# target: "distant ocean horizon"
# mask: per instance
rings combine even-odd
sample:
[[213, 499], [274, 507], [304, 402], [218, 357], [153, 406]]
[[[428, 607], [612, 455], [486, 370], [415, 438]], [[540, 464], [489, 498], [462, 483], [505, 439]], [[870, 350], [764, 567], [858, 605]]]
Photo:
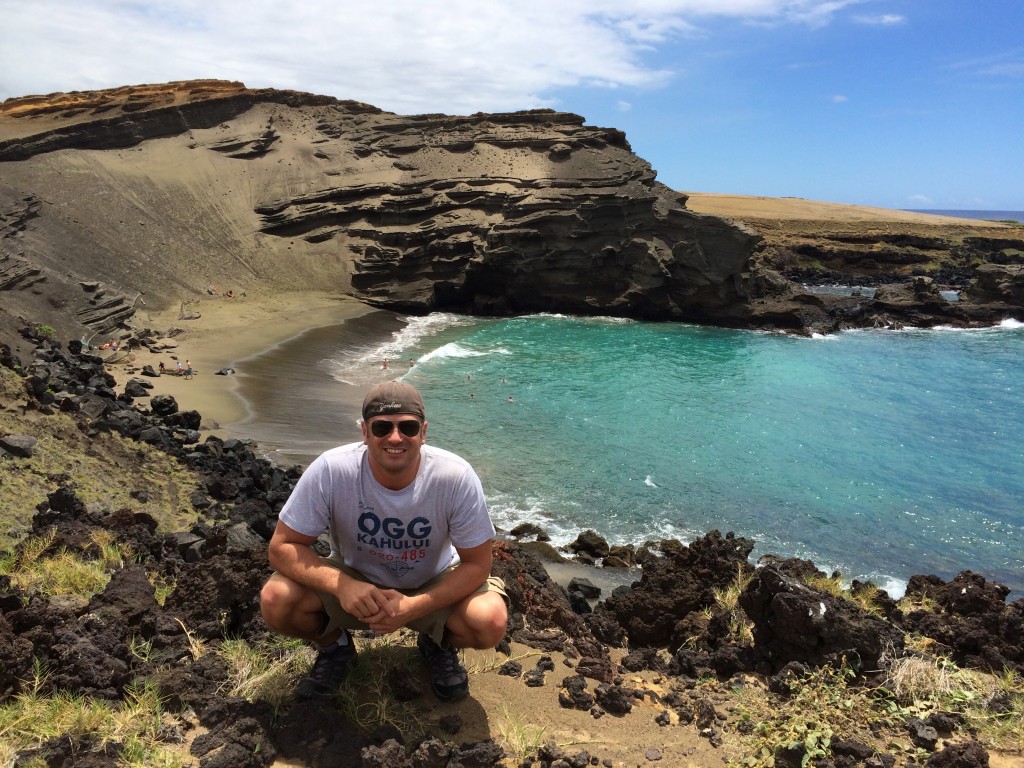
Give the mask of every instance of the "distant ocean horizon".
[[902, 209], [911, 212], [983, 220], [1000, 221], [1013, 220], [1024, 223], [1024, 211], [975, 210], [943, 209]]
[[505, 531], [524, 521], [538, 524], [561, 546], [591, 528], [616, 545], [671, 538], [689, 542], [713, 529], [755, 539], [754, 559], [768, 553], [811, 560], [824, 571], [874, 583], [899, 596], [911, 575], [932, 573], [949, 580], [964, 569], [1013, 588], [1012, 600], [1024, 590], [1024, 324], [1016, 321], [980, 330], [855, 331], [815, 338], [618, 319], [539, 315], [499, 319], [440, 314], [411, 318], [377, 311], [362, 319], [312, 331], [239, 366], [240, 393], [249, 400], [253, 418], [231, 429], [257, 440], [263, 452], [283, 465], [306, 464], [327, 447], [359, 439], [357, 402], [369, 386], [388, 377], [404, 377], [420, 389], [427, 404], [429, 442], [462, 454], [478, 469], [495, 523]]

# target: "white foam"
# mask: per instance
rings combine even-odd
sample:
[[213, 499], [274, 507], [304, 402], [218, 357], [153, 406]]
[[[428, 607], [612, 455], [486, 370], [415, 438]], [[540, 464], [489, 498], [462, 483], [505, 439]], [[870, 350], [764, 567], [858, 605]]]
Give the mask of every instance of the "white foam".
[[408, 352], [427, 338], [438, 334], [449, 328], [469, 325], [477, 321], [473, 318], [447, 313], [433, 313], [422, 317], [404, 317], [400, 319], [406, 324], [385, 341], [353, 350], [344, 356], [325, 359], [322, 363], [332, 378], [342, 383], [357, 386], [363, 386], [379, 378], [383, 360], [389, 360], [389, 369], [399, 375], [407, 369], [406, 358], [414, 358]]
[[474, 319], [463, 316], [448, 313], [434, 313], [421, 317], [404, 317], [405, 326], [394, 333], [390, 339], [366, 351], [356, 360], [363, 363], [385, 359], [401, 359], [405, 357], [405, 351], [415, 347], [424, 339], [435, 335], [449, 328], [470, 325]]
[[1009, 318], [991, 326], [967, 328], [945, 325], [938, 325], [928, 329], [922, 330], [935, 332], [976, 334], [997, 333], [1007, 331], [1017, 331], [1024, 328], [1024, 322], [1011, 318]]
[[[488, 494], [487, 501], [490, 513], [496, 525], [504, 530], [510, 530], [522, 523], [529, 522], [541, 527], [550, 538], [550, 544], [557, 548], [571, 543], [586, 529], [596, 530], [611, 545], [630, 545], [639, 546], [648, 541], [658, 541], [663, 539], [676, 540], [686, 544], [693, 540], [692, 532], [683, 529], [664, 520], [651, 522], [644, 531], [627, 534], [610, 531], [607, 525], [577, 525], [562, 515], [556, 516], [550, 513], [544, 499], [536, 497], [511, 499], [501, 494]], [[569, 515], [581, 520], [586, 516]]]
[[452, 342], [444, 345], [421, 356], [418, 360], [419, 365], [435, 358], [467, 358], [484, 356], [488, 353], [470, 349], [459, 344]]
[[880, 576], [875, 585], [886, 591], [890, 598], [897, 600], [901, 598], [905, 595], [908, 584], [907, 580], [889, 576]]
[[647, 475], [645, 478], [644, 483], [646, 485], [653, 488], [657, 488], [658, 487], [654, 482], [651, 475]]
[[586, 322], [616, 325], [623, 324], [630, 324], [636, 322], [634, 319], [625, 317], [605, 316], [591, 316], [584, 318], [575, 318], [585, 322]]

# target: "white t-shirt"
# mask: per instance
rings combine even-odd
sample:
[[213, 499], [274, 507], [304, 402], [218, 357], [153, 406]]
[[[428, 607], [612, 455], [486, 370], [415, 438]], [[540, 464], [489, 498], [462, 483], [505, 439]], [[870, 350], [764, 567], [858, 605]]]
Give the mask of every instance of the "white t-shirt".
[[482, 544], [495, 536], [478, 476], [467, 461], [451, 452], [425, 444], [420, 448], [420, 464], [414, 482], [397, 492], [381, 486], [371, 474], [365, 443], [354, 443], [326, 451], [307, 467], [280, 513], [280, 520], [299, 533], [315, 537], [329, 529], [333, 554], [380, 586], [413, 590], [460, 560], [454, 548], [471, 548]]

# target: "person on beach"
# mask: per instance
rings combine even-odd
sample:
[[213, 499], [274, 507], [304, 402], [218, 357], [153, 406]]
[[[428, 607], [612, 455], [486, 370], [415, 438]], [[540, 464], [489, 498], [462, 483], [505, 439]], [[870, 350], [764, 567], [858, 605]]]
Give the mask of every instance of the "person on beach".
[[[325, 451], [306, 469], [281, 511], [267, 554], [274, 572], [261, 591], [261, 612], [268, 627], [279, 633], [312, 641], [318, 648], [316, 662], [296, 691], [302, 699], [336, 692], [357, 652], [350, 630], [363, 629], [386, 635], [406, 625], [419, 633], [417, 645], [429, 668], [432, 690], [441, 701], [457, 701], [468, 693], [468, 675], [457, 654], [460, 648], [493, 648], [505, 637], [508, 599], [501, 579], [490, 576], [494, 532], [479, 478], [468, 462], [453, 453], [426, 444], [427, 421], [420, 392], [406, 382], [388, 381], [373, 387], [362, 402], [361, 441]], [[329, 533], [331, 555], [322, 558], [311, 547], [325, 530]]]

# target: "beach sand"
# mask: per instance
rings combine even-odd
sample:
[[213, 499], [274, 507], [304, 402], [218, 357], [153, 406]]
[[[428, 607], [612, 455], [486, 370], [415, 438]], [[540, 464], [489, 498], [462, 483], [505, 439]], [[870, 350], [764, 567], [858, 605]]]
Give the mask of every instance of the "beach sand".
[[[145, 349], [135, 351], [129, 361], [107, 365], [108, 371], [115, 377], [119, 391], [130, 378], [140, 378], [141, 366], [150, 365], [156, 370], [162, 361], [168, 373], [157, 378], [144, 377], [155, 385], [152, 394], [173, 395], [181, 410], [197, 410], [203, 417], [203, 429], [222, 436], [232, 433], [231, 426], [244, 422], [249, 414], [246, 402], [240, 393], [237, 372], [244, 369], [244, 361], [261, 354], [313, 328], [338, 324], [376, 310], [351, 298], [323, 292], [256, 294], [251, 293], [230, 298], [212, 295], [195, 299], [186, 306], [186, 315], [199, 315], [194, 319], [182, 319], [180, 306], [152, 312], [140, 311], [132, 324], [166, 335], [166, 350], [157, 355]], [[195, 374], [190, 380], [174, 374], [178, 361], [191, 363]], [[236, 375], [216, 375], [221, 369], [235, 369]]]

